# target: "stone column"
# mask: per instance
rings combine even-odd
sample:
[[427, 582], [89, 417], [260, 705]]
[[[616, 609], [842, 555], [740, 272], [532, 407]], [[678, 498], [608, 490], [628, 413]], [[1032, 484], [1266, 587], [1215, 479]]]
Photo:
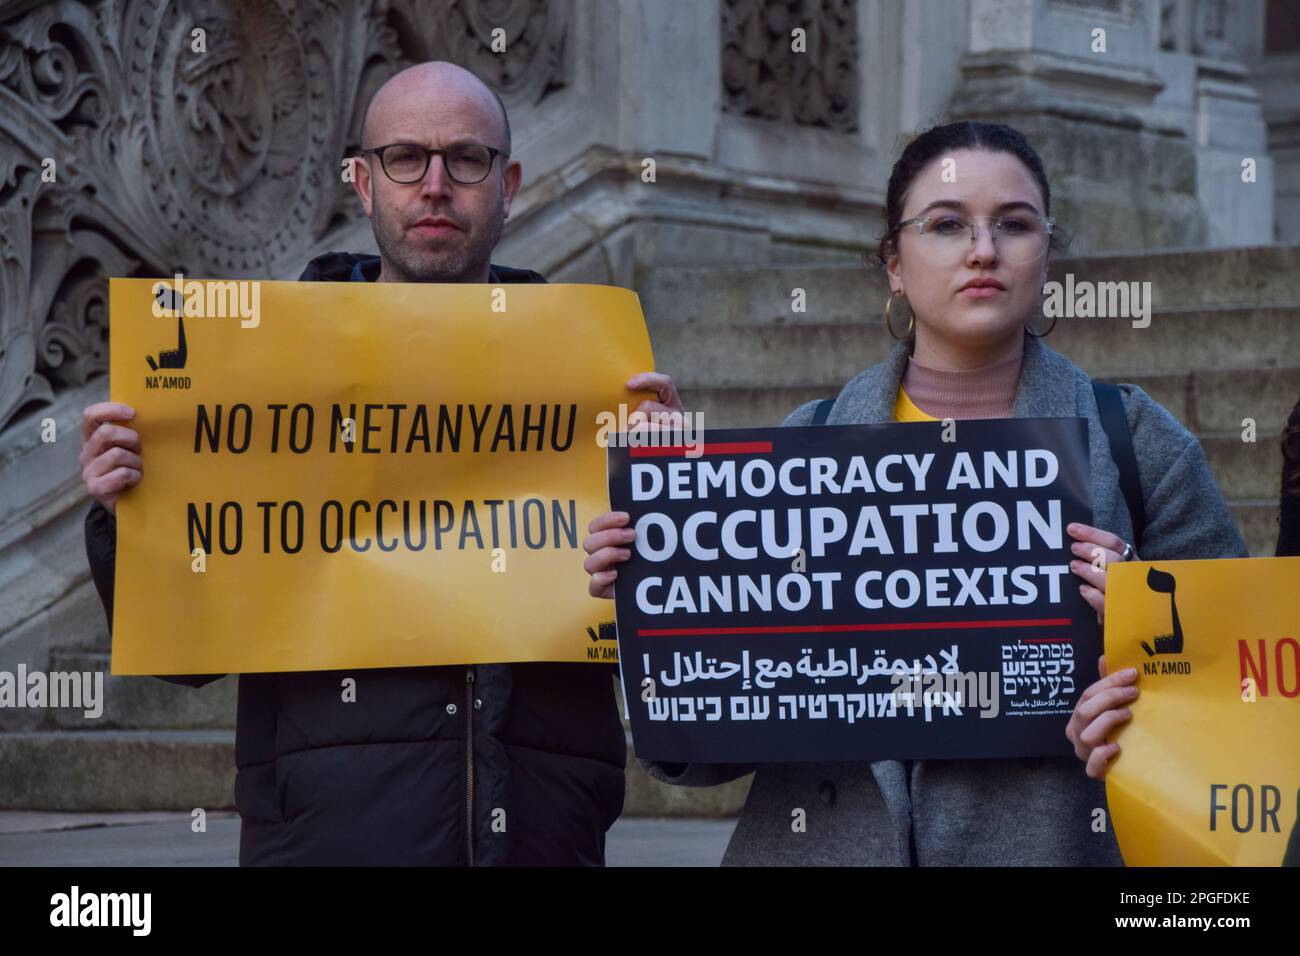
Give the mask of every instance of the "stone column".
[[1135, 0], [972, 0], [968, 52], [962, 63], [963, 80], [951, 103], [951, 116], [1009, 123], [1024, 132], [1041, 155], [1059, 201], [1052, 206], [1055, 217], [1074, 237], [1075, 252], [1201, 245], [1208, 229], [1197, 199], [1196, 157], [1185, 130], [1150, 109], [1166, 85], [1153, 67], [1155, 40], [1154, 7]]

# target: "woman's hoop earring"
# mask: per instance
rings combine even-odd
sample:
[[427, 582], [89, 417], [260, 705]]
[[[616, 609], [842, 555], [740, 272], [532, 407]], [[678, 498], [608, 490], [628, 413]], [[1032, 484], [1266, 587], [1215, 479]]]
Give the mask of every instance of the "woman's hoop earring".
[[[884, 311], [884, 316], [887, 328], [893, 339], [901, 341], [903, 339], [898, 336], [892, 326], [891, 317], [892, 299], [900, 293], [891, 292], [887, 299]], [[914, 314], [909, 314], [909, 320], [907, 328], [905, 332], [905, 336], [912, 333], [914, 325]]]
[[1036, 331], [1033, 325], [1033, 318], [1026, 321], [1026, 331], [1032, 336], [1038, 338], [1043, 338], [1050, 334], [1056, 325], [1058, 318], [1054, 316], [1051, 323], [1046, 331], [1040, 333]]

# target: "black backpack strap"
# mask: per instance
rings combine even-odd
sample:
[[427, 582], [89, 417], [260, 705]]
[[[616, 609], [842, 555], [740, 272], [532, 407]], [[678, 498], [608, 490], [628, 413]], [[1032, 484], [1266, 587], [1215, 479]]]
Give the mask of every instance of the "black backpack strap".
[[814, 415], [811, 425], [824, 425], [828, 417], [834, 403], [835, 399], [826, 399], [818, 402], [814, 411]]
[[1120, 488], [1127, 503], [1134, 529], [1135, 540], [1131, 544], [1137, 551], [1147, 522], [1135, 450], [1120, 390], [1116, 384], [1093, 381], [1092, 384], [1103, 428], [1106, 433], [1112, 457], [1118, 467]]

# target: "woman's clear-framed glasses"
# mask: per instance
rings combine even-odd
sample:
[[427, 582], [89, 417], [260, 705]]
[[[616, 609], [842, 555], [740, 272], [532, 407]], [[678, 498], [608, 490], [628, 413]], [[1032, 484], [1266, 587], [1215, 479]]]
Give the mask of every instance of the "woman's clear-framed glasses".
[[1053, 218], [1025, 212], [1017, 212], [999, 216], [969, 216], [952, 213], [942, 213], [905, 220], [899, 223], [898, 232], [912, 226], [919, 240], [915, 247], [928, 259], [938, 262], [955, 262], [963, 258], [977, 241], [981, 224], [988, 228], [998, 254], [1010, 263], [1024, 263], [1036, 260], [1046, 254], [1055, 222]]

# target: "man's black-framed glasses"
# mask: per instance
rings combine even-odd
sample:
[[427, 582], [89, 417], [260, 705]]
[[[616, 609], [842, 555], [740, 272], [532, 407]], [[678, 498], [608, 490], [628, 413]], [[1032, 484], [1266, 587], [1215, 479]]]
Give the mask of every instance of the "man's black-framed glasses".
[[504, 151], [475, 143], [454, 144], [440, 149], [431, 149], [416, 144], [394, 143], [371, 149], [361, 149], [362, 154], [376, 154], [383, 170], [392, 181], [399, 184], [411, 184], [421, 181], [426, 174], [433, 155], [440, 155], [447, 175], [457, 184], [472, 185], [481, 182], [487, 177], [497, 156], [504, 155]]

